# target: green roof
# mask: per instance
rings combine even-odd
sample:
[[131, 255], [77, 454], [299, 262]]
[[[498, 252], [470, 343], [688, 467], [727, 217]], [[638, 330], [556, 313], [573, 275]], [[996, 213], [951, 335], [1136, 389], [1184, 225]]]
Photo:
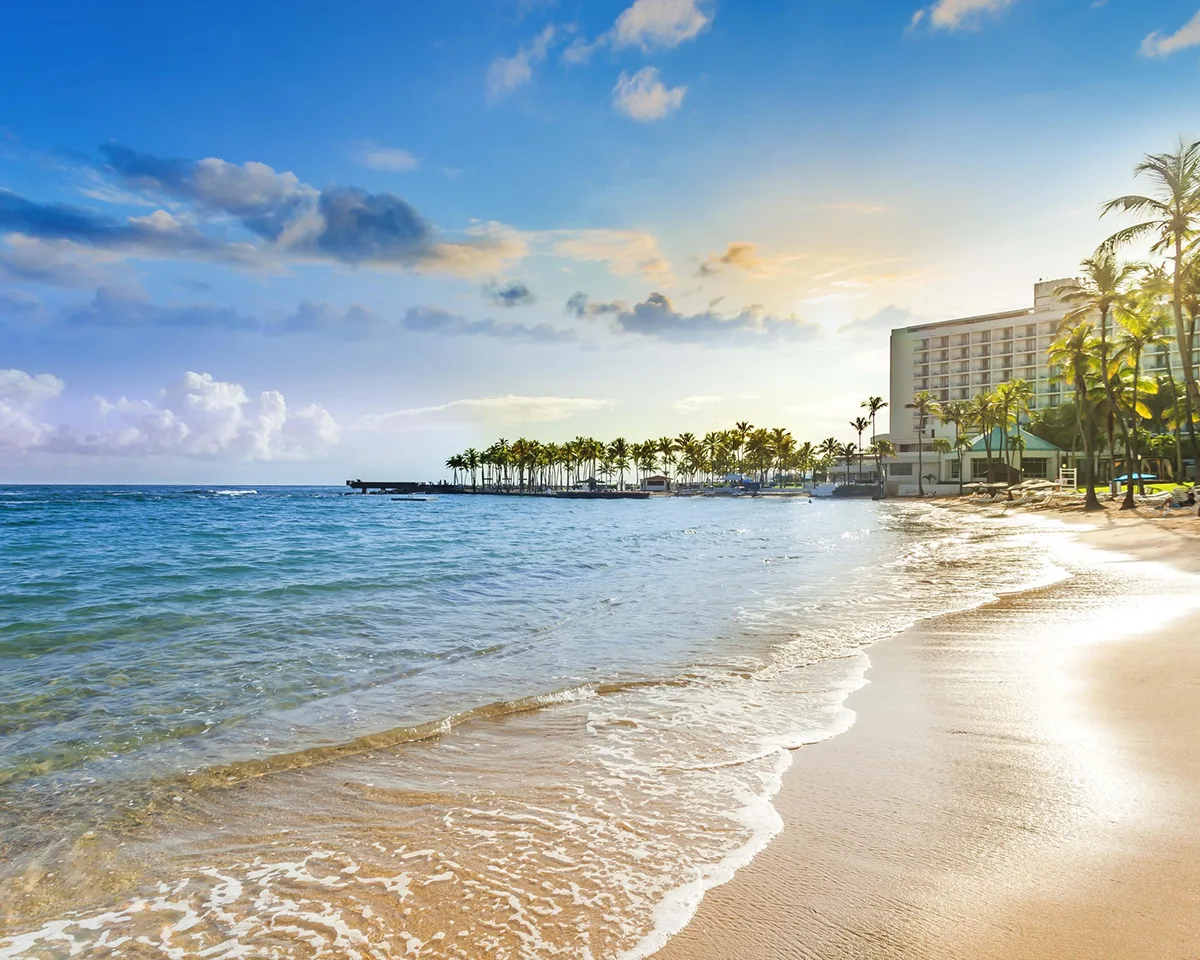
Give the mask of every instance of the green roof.
[[[1019, 432], [1025, 441], [1025, 453], [1038, 452], [1055, 452], [1061, 450], [1057, 446], [1045, 440], [1030, 433], [1022, 428]], [[993, 453], [1002, 450], [1004, 445], [1004, 433], [1000, 427], [995, 427], [991, 432], [990, 442]], [[974, 439], [970, 448], [970, 452], [987, 452], [982, 433]]]

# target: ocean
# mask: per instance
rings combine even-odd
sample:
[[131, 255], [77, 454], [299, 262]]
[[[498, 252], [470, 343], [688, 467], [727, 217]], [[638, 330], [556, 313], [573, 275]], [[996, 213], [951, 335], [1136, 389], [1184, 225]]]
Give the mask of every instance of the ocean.
[[687, 922], [704, 892], [750, 860], [781, 827], [770, 801], [795, 748], [835, 736], [855, 721], [843, 700], [865, 682], [870, 645], [922, 620], [1067, 576], [1039, 528], [911, 504], [771, 498], [573, 501], [456, 495], [409, 503], [322, 487], [13, 487], [0, 490], [0, 957], [644, 958]]

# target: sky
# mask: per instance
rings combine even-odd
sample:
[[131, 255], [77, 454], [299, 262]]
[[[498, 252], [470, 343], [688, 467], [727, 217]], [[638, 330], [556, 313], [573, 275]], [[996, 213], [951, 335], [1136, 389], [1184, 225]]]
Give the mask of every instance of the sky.
[[1131, 170], [1142, 155], [1200, 137], [1200, 0], [655, 0], [481, 0], [175, 4], [44, 0], [4, 9], [0, 58], [0, 482], [339, 483], [346, 478], [441, 478], [448, 455], [501, 438], [652, 437], [727, 428], [739, 420], [791, 430], [797, 440], [856, 439], [849, 425], [867, 395], [886, 395], [890, 328], [1031, 305], [1035, 280], [1074, 275], [1079, 261], [1122, 223], [1098, 217], [1101, 202], [1136, 189]]

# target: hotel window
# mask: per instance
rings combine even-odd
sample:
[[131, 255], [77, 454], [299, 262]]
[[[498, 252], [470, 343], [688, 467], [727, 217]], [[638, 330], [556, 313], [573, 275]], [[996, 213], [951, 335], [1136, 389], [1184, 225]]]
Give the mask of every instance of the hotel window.
[[1021, 468], [1022, 476], [1026, 478], [1045, 479], [1048, 474], [1048, 458], [1027, 458], [1023, 457], [1021, 460]]
[[913, 476], [913, 465], [906, 463], [896, 463], [887, 466], [887, 473], [891, 476], [899, 477], [900, 476]]
[[[971, 474], [972, 480], [976, 480], [985, 479], [989, 473], [989, 461], [984, 457], [971, 459]], [[993, 463], [998, 467], [1004, 467], [1003, 461], [994, 459]]]

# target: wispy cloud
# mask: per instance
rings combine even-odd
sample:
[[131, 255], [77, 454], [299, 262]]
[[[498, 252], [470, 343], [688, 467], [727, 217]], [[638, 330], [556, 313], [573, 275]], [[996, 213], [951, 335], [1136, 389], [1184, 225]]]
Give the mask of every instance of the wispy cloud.
[[922, 322], [911, 310], [891, 304], [866, 317], [860, 317], [838, 328], [838, 334], [852, 334], [862, 332], [889, 331], [893, 329], [909, 326]]
[[998, 15], [1016, 2], [1016, 0], [937, 0], [932, 5], [916, 10], [909, 25], [914, 28], [927, 22], [932, 29], [946, 29], [950, 30], [978, 28], [988, 15]]
[[505, 341], [548, 344], [575, 342], [578, 338], [575, 331], [559, 329], [544, 323], [538, 324], [502, 323], [491, 318], [472, 320], [435, 307], [422, 307], [409, 309], [403, 317], [403, 325], [406, 330], [448, 336], [484, 336]]
[[660, 251], [657, 240], [653, 235], [643, 231], [598, 228], [594, 229], [541, 231], [527, 236], [536, 251], [542, 245], [548, 246], [548, 252], [555, 256], [586, 262], [603, 263], [614, 276], [644, 275], [665, 282], [670, 280], [671, 266]]
[[1158, 31], [1153, 32], [1144, 39], [1141, 45], [1141, 53], [1146, 56], [1164, 57], [1184, 49], [1200, 45], [1200, 9], [1190, 20], [1173, 34], [1163, 35]]
[[506, 395], [477, 398], [467, 398], [436, 405], [403, 409], [367, 417], [365, 423], [369, 427], [402, 426], [406, 423], [446, 414], [459, 413], [466, 414], [475, 419], [508, 423], [560, 421], [584, 413], [599, 411], [615, 406], [615, 400], [572, 397]]
[[493, 104], [532, 80], [533, 66], [543, 61], [555, 39], [557, 30], [553, 24], [549, 24], [528, 44], [519, 48], [516, 54], [510, 57], [497, 57], [490, 64], [486, 75], [485, 88], [488, 101]]
[[651, 293], [645, 301], [629, 306], [619, 302], [608, 303], [591, 301], [585, 293], [577, 293], [568, 300], [566, 311], [581, 319], [607, 319], [613, 332], [620, 334], [635, 334], [675, 343], [691, 343], [711, 346], [760, 344], [788, 340], [811, 340], [821, 335], [817, 325], [794, 316], [778, 317], [767, 313], [761, 305], [750, 305], [734, 315], [721, 315], [710, 309], [700, 313], [686, 314], [677, 310], [669, 298], [660, 293]]
[[512, 342], [537, 343], [570, 343], [579, 340], [576, 331], [545, 324], [504, 323], [490, 318], [470, 319], [434, 306], [413, 307], [396, 316], [389, 316], [357, 304], [343, 308], [321, 301], [304, 301], [288, 314], [265, 319], [242, 313], [236, 307], [207, 304], [158, 304], [124, 291], [100, 288], [90, 302], [60, 310], [59, 321], [71, 326], [112, 327], [151, 329], [216, 329], [279, 336], [319, 335], [347, 340], [372, 340], [412, 333], [446, 336], [480, 336]]
[[724, 253], [711, 255], [699, 266], [698, 275], [706, 277], [716, 275], [727, 268], [763, 276], [779, 274], [788, 265], [807, 258], [807, 254], [801, 253], [772, 256], [761, 256], [755, 243], [735, 242], [729, 244]]
[[362, 165], [371, 169], [393, 172], [406, 172], [418, 169], [419, 163], [417, 159], [408, 149], [384, 146], [372, 140], [364, 140], [355, 146], [355, 160]]
[[724, 397], [713, 395], [698, 395], [683, 398], [674, 402], [671, 407], [679, 414], [687, 414], [716, 405], [724, 401]]
[[[111, 144], [104, 147], [104, 173], [123, 189], [154, 198], [171, 208], [124, 218], [68, 204], [37, 202], [0, 189], [0, 227], [39, 241], [64, 241], [89, 249], [140, 258], [201, 260], [260, 269], [280, 269], [288, 262], [320, 262], [477, 276], [495, 273], [527, 252], [518, 232], [497, 223], [476, 224], [454, 239], [438, 231], [408, 202], [392, 193], [371, 193], [358, 188], [333, 186], [318, 191], [289, 172], [281, 173], [262, 163], [233, 164], [213, 158], [197, 161], [162, 158]], [[43, 246], [39, 254], [47, 264], [55, 251]]]
[[613, 104], [618, 111], [640, 122], [651, 122], [663, 119], [681, 106], [687, 91], [687, 86], [666, 87], [659, 78], [659, 71], [653, 67], [645, 67], [631, 75], [622, 72], [613, 91]]

